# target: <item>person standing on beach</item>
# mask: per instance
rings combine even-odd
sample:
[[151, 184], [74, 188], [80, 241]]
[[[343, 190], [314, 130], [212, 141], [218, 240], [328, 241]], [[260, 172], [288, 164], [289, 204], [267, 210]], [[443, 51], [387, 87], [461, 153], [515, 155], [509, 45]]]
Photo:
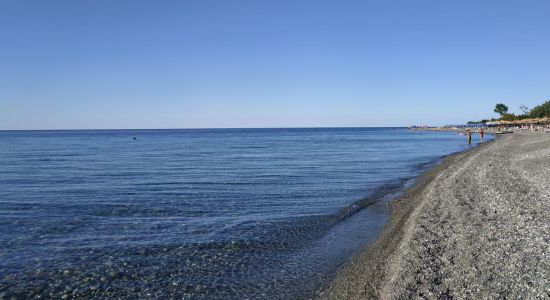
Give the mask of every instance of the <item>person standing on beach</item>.
[[484, 137], [484, 132], [483, 128], [480, 128], [479, 132], [481, 140], [482, 142]]
[[471, 144], [471, 129], [469, 128], [467, 128], [466, 133], [468, 144]]

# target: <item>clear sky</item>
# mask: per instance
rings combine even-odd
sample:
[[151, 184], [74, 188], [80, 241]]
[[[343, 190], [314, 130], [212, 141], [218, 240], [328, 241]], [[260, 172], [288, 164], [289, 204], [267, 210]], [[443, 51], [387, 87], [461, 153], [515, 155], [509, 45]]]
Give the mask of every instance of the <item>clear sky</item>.
[[456, 123], [496, 116], [492, 111], [496, 102], [504, 102], [516, 113], [519, 105], [533, 106], [550, 99], [550, 1], [464, 0], [373, 1], [225, 0], [168, 1], [106, 0], [50, 1], [1, 0], [0, 8], [0, 129], [170, 128], [221, 127], [397, 126]]

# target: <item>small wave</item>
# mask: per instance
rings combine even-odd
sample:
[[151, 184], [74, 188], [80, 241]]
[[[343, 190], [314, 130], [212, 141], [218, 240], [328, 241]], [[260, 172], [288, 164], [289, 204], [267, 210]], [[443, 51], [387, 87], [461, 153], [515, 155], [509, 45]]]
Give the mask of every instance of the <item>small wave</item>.
[[358, 200], [352, 203], [348, 206], [341, 209], [334, 215], [337, 221], [342, 221], [350, 217], [359, 211], [381, 201], [385, 201], [394, 199], [402, 193], [406, 186], [407, 182], [411, 180], [410, 178], [401, 178], [398, 182], [388, 183], [378, 188], [369, 196]]

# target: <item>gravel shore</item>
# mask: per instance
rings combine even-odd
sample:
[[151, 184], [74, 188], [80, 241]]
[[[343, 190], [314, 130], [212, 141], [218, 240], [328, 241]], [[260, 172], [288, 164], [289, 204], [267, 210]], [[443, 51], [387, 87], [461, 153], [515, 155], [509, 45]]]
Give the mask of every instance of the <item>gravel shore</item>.
[[405, 195], [391, 204], [391, 218], [378, 239], [351, 260], [331, 283], [320, 291], [318, 296], [322, 299], [400, 299], [409, 298], [446, 299], [485, 299], [490, 298], [535, 299], [550, 299], [550, 133], [512, 133], [470, 151], [448, 157], [438, 166], [421, 177]]

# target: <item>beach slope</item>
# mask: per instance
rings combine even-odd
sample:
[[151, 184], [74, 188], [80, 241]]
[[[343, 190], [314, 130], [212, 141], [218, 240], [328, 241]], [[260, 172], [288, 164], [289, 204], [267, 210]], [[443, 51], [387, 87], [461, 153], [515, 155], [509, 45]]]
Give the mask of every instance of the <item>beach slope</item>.
[[500, 138], [475, 149], [448, 157], [438, 166], [421, 177], [405, 195], [392, 203], [390, 220], [378, 239], [351, 260], [341, 271], [331, 283], [318, 293], [321, 299], [388, 299], [421, 298], [435, 299], [464, 298], [474, 299], [493, 298], [550, 298], [550, 134], [538, 133], [515, 133]]

